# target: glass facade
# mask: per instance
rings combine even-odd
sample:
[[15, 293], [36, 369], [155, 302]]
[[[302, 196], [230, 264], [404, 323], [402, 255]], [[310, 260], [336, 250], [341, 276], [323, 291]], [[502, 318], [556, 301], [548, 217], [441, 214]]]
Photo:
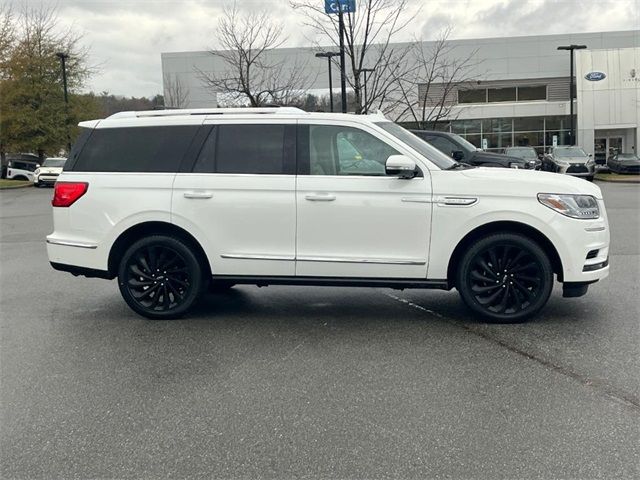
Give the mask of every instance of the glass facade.
[[553, 145], [553, 137], [557, 135], [558, 145], [568, 145], [570, 140], [570, 115], [561, 115], [563, 116], [526, 117], [460, 120], [454, 120], [447, 123], [443, 122], [442, 128], [437, 129], [459, 134], [477, 147], [482, 149], [482, 139], [487, 139], [487, 149], [498, 152], [507, 147], [514, 146], [530, 146], [536, 148], [539, 153], [543, 153], [546, 148]]

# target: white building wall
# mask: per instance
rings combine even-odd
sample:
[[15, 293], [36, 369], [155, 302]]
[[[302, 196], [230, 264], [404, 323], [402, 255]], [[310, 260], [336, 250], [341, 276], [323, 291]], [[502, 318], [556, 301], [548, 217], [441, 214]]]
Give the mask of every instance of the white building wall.
[[[576, 52], [576, 76], [578, 128], [577, 137], [578, 142], [589, 153], [594, 153], [594, 138], [618, 135], [625, 138], [625, 150], [631, 152], [633, 148], [637, 152], [640, 141], [640, 63], [640, 47], [599, 50], [585, 50]], [[598, 81], [589, 81], [584, 76], [591, 72], [603, 72], [607, 77]]]

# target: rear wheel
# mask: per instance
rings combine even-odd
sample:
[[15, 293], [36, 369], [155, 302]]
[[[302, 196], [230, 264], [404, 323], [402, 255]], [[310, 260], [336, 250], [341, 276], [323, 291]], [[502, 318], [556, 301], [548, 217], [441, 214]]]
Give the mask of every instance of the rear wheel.
[[179, 239], [172, 237], [157, 235], [140, 239], [128, 248], [119, 263], [118, 278], [120, 291], [127, 304], [136, 312], [150, 319], [166, 319], [179, 317], [188, 311], [199, 299], [203, 288], [203, 273], [198, 259], [189, 246]]
[[456, 285], [463, 300], [467, 306], [490, 322], [499, 323], [522, 322], [538, 312], [547, 302], [553, 287], [553, 272], [551, 264], [546, 254], [538, 244], [521, 235], [508, 233], [501, 233], [485, 237], [476, 242], [462, 257], [457, 272]]

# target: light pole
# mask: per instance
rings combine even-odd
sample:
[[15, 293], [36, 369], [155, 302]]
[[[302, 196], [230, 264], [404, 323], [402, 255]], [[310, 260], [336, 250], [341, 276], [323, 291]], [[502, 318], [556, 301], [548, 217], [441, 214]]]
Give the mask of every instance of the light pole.
[[315, 54], [315, 57], [320, 58], [327, 58], [328, 62], [329, 87], [330, 95], [329, 93], [330, 103], [330, 112], [334, 112], [333, 98], [332, 77], [332, 73], [331, 58], [335, 56], [340, 56], [340, 53], [336, 52], [321, 52]]
[[337, 5], [338, 5], [339, 32], [340, 60], [340, 74], [341, 94], [342, 114], [347, 112], [346, 78], [345, 67], [344, 30], [344, 20], [343, 5], [341, 1], [338, 1]]
[[570, 91], [570, 145], [575, 145], [575, 136], [574, 113], [574, 67], [574, 50], [586, 49], [588, 47], [586, 45], [582, 45], [570, 44], [572, 45], [558, 46], [556, 50], [566, 50], [570, 51], [570, 75], [569, 79]]
[[66, 71], [66, 61], [69, 57], [69, 55], [63, 52], [59, 52], [55, 54], [61, 60], [61, 68], [62, 72], [63, 86], [65, 106], [65, 125], [67, 136], [68, 143], [67, 144], [68, 149], [67, 153], [68, 155], [71, 149], [71, 144], [69, 130], [69, 123], [68, 100], [67, 80]]
[[367, 93], [367, 74], [368, 72], [372, 73], [376, 70], [372, 68], [362, 68], [358, 70], [364, 74], [364, 83], [363, 87], [364, 93], [364, 114], [368, 114]]

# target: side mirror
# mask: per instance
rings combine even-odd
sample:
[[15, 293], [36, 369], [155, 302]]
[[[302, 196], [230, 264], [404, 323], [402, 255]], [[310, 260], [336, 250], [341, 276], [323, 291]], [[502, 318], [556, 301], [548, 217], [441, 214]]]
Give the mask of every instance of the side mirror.
[[387, 160], [385, 167], [387, 176], [388, 175], [398, 176], [400, 178], [409, 179], [415, 177], [416, 173], [416, 165], [414, 161], [408, 157], [403, 155], [390, 155]]
[[464, 159], [464, 152], [459, 150], [457, 150], [452, 152], [452, 158], [457, 161], [460, 161]]
[[588, 154], [588, 157], [592, 157], [593, 155], [592, 154]]

